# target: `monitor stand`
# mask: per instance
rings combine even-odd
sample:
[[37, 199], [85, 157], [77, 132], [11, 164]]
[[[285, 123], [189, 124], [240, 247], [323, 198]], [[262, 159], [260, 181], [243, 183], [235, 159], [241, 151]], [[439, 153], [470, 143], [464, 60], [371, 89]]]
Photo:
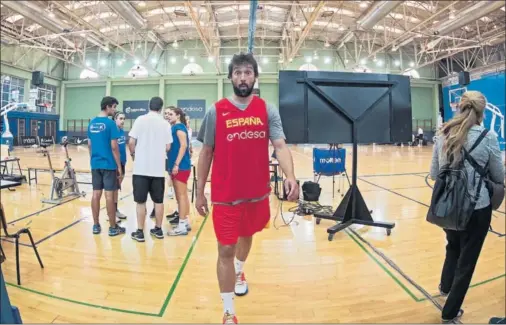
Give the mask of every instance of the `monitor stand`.
[[[296, 82], [304, 83], [324, 100], [328, 102], [333, 109], [342, 114], [346, 115], [352, 124], [352, 141], [353, 145], [352, 164], [352, 181], [351, 185], [343, 199], [335, 211], [333, 215], [319, 214], [314, 215], [315, 218], [334, 220], [340, 222], [335, 225], [327, 229], [328, 236], [328, 240], [331, 241], [336, 233], [348, 227], [353, 224], [358, 224], [376, 227], [386, 228], [387, 235], [391, 235], [391, 229], [395, 227], [395, 223], [374, 221], [368, 208], [358, 187], [357, 182], [358, 142], [357, 122], [361, 119], [380, 101], [391, 92], [391, 88], [397, 84], [391, 81], [380, 81], [376, 80], [366, 81], [342, 80], [315, 79], [309, 78], [299, 78]], [[348, 114], [331, 98], [318, 88], [317, 84], [323, 84], [326, 86], [342, 85], [348, 87], [388, 87], [388, 91], [377, 99], [362, 115], [355, 119]]]

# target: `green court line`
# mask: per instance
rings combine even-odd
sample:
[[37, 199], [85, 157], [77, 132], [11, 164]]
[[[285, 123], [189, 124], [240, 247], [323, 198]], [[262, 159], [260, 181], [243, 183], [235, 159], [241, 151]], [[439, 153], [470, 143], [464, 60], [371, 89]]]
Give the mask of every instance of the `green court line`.
[[194, 240], [193, 241], [179, 270], [175, 280], [171, 287], [169, 292], [159, 313], [150, 313], [116, 308], [98, 305], [84, 302], [62, 297], [57, 296], [21, 286], [7, 282], [6, 281], [6, 285], [13, 287], [36, 294], [50, 298], [72, 303], [84, 306], [89, 307], [111, 311], [132, 314], [144, 316], [157, 317], [162, 317], [172, 297], [178, 283], [192, 253], [196, 243], [198, 239], [207, 220], [207, 215], [203, 221], [199, 228]]
[[121, 309], [103, 306], [88, 303], [75, 300], [57, 296], [52, 295], [28, 288], [20, 286], [6, 282], [7, 285], [13, 287], [26, 291], [47, 297], [72, 303], [78, 304], [83, 306], [101, 309], [111, 311], [133, 314], [147, 316], [153, 316], [157, 318], [158, 314], [152, 313], [148, 313], [130, 310]]
[[188, 251], [181, 267], [180, 268], [175, 280], [172, 285], [170, 289], [158, 315], [160, 317], [162, 317], [165, 312], [178, 284], [184, 270], [185, 269], [190, 257], [191, 256], [196, 243], [197, 242], [199, 238], [203, 228], [208, 218], [209, 213], [204, 219]]
[[[401, 282], [399, 280], [395, 275], [382, 264], [378, 260], [377, 258], [372, 255], [370, 251], [369, 251], [356, 239], [354, 235], [347, 230], [345, 230], [349, 237], [362, 248], [370, 258], [374, 260], [394, 281], [402, 287], [405, 292], [413, 298], [417, 302], [421, 302], [429, 300], [423, 296], [423, 298], [419, 298], [415, 295]], [[506, 277], [506, 273], [498, 276], [470, 285], [470, 288], [476, 287], [493, 281], [501, 278]], [[435, 298], [442, 296], [439, 294], [431, 296]]]
[[379, 262], [377, 258], [370, 253], [348, 230], [345, 230], [346, 233], [364, 252], [392, 278], [406, 293], [417, 302], [421, 301], [420, 300], [420, 299], [413, 294], [395, 275], [381, 263]]
[[[469, 286], [471, 288], [472, 288], [488, 283], [501, 278], [506, 277], [506, 274], [503, 274], [480, 282], [478, 282]], [[436, 298], [442, 296], [439, 294], [432, 296]], [[419, 301], [422, 301], [426, 300], [428, 299], [424, 298]]]

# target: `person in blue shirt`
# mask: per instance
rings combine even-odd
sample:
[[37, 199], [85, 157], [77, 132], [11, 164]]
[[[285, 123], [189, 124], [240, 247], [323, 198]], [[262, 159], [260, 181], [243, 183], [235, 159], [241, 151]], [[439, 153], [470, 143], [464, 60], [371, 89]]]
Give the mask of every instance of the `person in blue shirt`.
[[92, 176], [92, 180], [93, 194], [91, 204], [93, 218], [94, 222], [93, 229], [93, 234], [99, 234], [102, 230], [99, 222], [100, 202], [102, 196], [102, 192], [105, 191], [107, 213], [109, 220], [109, 236], [114, 236], [125, 233], [125, 228], [119, 227], [116, 223], [116, 208], [114, 202], [114, 194], [118, 187], [118, 183], [123, 179], [118, 142], [118, 138], [120, 137], [119, 130], [116, 124], [111, 118], [116, 111], [118, 101], [115, 97], [105, 96], [101, 102], [101, 111], [98, 116], [91, 120], [88, 127], [88, 146], [90, 154], [90, 161]]
[[172, 179], [179, 211], [179, 222], [175, 228], [168, 232], [169, 236], [187, 235], [191, 228], [189, 222], [189, 204], [187, 184], [191, 170], [191, 163], [189, 145], [190, 142], [186, 125], [185, 113], [179, 108], [170, 106], [168, 109], [169, 121], [171, 125], [173, 142], [170, 150], [167, 154], [167, 164], [166, 168]]
[[[126, 151], [126, 137], [124, 129], [125, 115], [123, 112], [116, 112], [114, 116], [114, 120], [119, 130], [119, 137], [117, 141], [119, 149], [120, 156], [121, 168], [123, 176], [125, 175], [125, 168], [127, 160]], [[116, 216], [119, 220], [128, 218], [124, 214], [119, 211], [118, 206], [118, 192], [121, 188], [122, 178], [118, 183], [118, 189], [114, 195], [114, 199], [116, 210]]]

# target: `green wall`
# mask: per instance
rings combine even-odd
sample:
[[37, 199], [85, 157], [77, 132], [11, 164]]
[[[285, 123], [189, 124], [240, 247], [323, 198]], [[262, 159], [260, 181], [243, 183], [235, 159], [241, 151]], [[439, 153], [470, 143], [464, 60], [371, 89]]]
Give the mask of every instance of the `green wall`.
[[65, 105], [64, 118], [65, 120], [74, 119], [90, 119], [96, 116], [100, 111], [100, 105], [101, 99], [105, 96], [106, 90], [105, 86], [74, 87], [67, 86], [65, 89]]

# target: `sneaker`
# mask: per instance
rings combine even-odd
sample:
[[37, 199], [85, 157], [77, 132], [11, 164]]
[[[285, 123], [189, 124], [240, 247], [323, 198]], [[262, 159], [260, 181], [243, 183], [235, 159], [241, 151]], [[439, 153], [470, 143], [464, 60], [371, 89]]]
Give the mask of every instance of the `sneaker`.
[[155, 210], [154, 207], [150, 215], [151, 218], [155, 218], [156, 214], [155, 216]]
[[150, 230], [150, 234], [156, 237], [157, 238], [162, 239], [164, 238], [163, 231], [161, 228], [155, 226], [154, 228]]
[[239, 296], [243, 296], [247, 294], [248, 292], [248, 286], [245, 277], [244, 272], [240, 272], [242, 273], [236, 274], [235, 290], [234, 290], [236, 295]]
[[174, 213], [166, 215], [167, 220], [173, 225], [176, 224], [176, 226], [179, 222], [179, 215], [178, 211], [175, 211]]
[[439, 291], [441, 297], [447, 297], [449, 293], [445, 293], [441, 288], [441, 283], [438, 287]]
[[94, 224], [92, 230], [93, 228], [93, 234], [100, 234], [101, 232], [101, 225], [99, 224]]
[[169, 199], [173, 199], [174, 197], [174, 190], [173, 192], [172, 188], [169, 188], [167, 196]]
[[168, 231], [167, 235], [170, 236], [177, 236], [188, 235], [188, 231], [186, 226], [185, 228], [185, 225], [179, 224], [178, 226]]
[[143, 242], [145, 241], [144, 234], [142, 230], [139, 229], [134, 232], [131, 233], [131, 238], [139, 242]]
[[117, 225], [114, 227], [109, 227], [109, 236], [116, 236], [120, 234], [124, 234], [126, 231], [127, 230], [123, 227], [121, 227]]
[[127, 216], [122, 213], [118, 211], [116, 211], [116, 218], [119, 219], [127, 219]]
[[238, 321], [236, 316], [232, 314], [226, 313], [225, 313], [223, 317], [223, 324], [238, 324]]
[[460, 309], [457, 315], [457, 316], [452, 319], [446, 319], [442, 318], [442, 324], [454, 324], [458, 323], [458, 322], [462, 316], [464, 312], [462, 309]]

